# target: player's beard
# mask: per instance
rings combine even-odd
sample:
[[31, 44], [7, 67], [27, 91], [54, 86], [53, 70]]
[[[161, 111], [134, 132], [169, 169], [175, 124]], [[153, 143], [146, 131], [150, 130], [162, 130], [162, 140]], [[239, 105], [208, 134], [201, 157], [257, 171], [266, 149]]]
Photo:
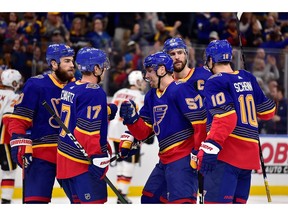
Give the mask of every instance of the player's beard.
[[56, 75], [59, 80], [64, 83], [73, 79], [75, 71], [74, 70], [72, 74], [71, 71], [72, 69], [68, 71], [64, 71], [60, 68], [62, 67], [58, 67], [58, 68], [55, 72]]
[[[183, 71], [183, 70], [185, 67], [187, 63], [187, 59], [185, 59], [184, 63], [179, 61], [175, 63], [174, 62], [173, 68], [174, 66], [174, 72], [179, 73], [182, 71]], [[179, 65], [178, 67], [179, 63], [181, 63], [180, 67]], [[177, 67], [176, 65], [177, 63]]]

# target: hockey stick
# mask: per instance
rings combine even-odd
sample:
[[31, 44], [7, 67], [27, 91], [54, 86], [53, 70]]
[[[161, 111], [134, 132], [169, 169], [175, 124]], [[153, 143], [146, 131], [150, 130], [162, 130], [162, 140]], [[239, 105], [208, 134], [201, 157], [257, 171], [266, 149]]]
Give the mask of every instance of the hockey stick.
[[205, 196], [204, 191], [204, 177], [198, 170], [198, 176], [199, 192], [199, 204], [204, 204], [204, 194]]
[[[204, 198], [205, 194], [204, 187], [204, 176], [199, 172], [201, 171], [197, 171], [198, 190], [197, 196], [198, 198], [198, 192], [199, 194], [199, 204], [204, 204]], [[190, 164], [192, 168], [197, 169], [198, 158], [197, 157], [197, 153], [192, 151], [192, 153], [190, 153], [191, 157], [191, 159]]]
[[268, 202], [272, 202], [271, 195], [268, 182], [265, 166], [263, 157], [262, 150], [259, 138], [258, 137], [259, 152], [261, 165], [263, 176], [265, 188]]
[[[90, 164], [91, 162], [91, 158], [90, 158], [85, 150], [81, 145], [70, 131], [56, 114], [53, 109], [49, 106], [47, 102], [45, 100], [41, 103], [56, 121], [59, 125], [66, 133], [68, 136], [74, 143], [77, 147], [79, 149], [89, 162]], [[104, 180], [110, 187], [117, 196], [122, 203], [124, 204], [128, 204], [128, 203], [125, 199], [120, 193], [110, 180], [105, 175]]]
[[25, 158], [26, 157], [22, 156], [22, 204], [25, 204]]
[[246, 67], [246, 63], [243, 49], [241, 37], [240, 26], [240, 19], [243, 13], [244, 12], [238, 12], [237, 15], [237, 28], [238, 34], [239, 44], [241, 52], [242, 62], [243, 60], [243, 65], [245, 70], [247, 69]]
[[[267, 198], [268, 202], [272, 202], [269, 186], [268, 181], [267, 175], [266, 173], [264, 160], [261, 145], [259, 137], [258, 140], [258, 144], [259, 150], [260, 162], [262, 170], [264, 182], [266, 193]], [[245, 71], [246, 69], [246, 67], [244, 55], [242, 45], [240, 29], [239, 27], [240, 19], [243, 13], [242, 12], [238, 12], [237, 15], [238, 24], [237, 24], [239, 40], [240, 50], [241, 48], [242, 58]]]

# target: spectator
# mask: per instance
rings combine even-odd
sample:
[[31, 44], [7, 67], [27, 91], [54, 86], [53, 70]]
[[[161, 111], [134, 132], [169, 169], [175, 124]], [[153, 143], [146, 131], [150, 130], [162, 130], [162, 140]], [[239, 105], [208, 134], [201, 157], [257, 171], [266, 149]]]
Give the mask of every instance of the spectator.
[[55, 29], [55, 31], [54, 29], [50, 37], [51, 41], [50, 44], [65, 43], [65, 40], [59, 29]]
[[262, 48], [258, 48], [256, 51], [255, 59], [258, 58], [265, 60], [266, 54], [265, 50]]
[[258, 21], [260, 20], [255, 20], [255, 22], [254, 22], [250, 25], [248, 30], [247, 31], [245, 35], [246, 35], [247, 41], [247, 46], [250, 47], [258, 47], [262, 44], [264, 40], [262, 32], [262, 27], [260, 22]]
[[287, 113], [288, 109], [287, 102], [287, 98], [284, 98], [285, 91], [283, 87], [284, 86], [279, 85], [276, 87], [276, 91], [277, 90], [275, 95], [274, 100], [276, 104], [276, 109], [275, 116], [272, 118], [273, 124], [274, 122], [275, 134], [288, 134], [287, 127]]
[[269, 94], [269, 90], [267, 86], [265, 84], [263, 78], [265, 73], [264, 72], [265, 67], [265, 63], [264, 59], [257, 58], [255, 59], [254, 60], [252, 66], [252, 72], [256, 78], [257, 81], [259, 85], [263, 91], [265, 95]]
[[270, 99], [274, 99], [276, 93], [276, 89], [278, 85], [278, 82], [275, 80], [270, 80], [267, 84], [269, 92], [269, 94], [267, 95]]
[[10, 12], [9, 15], [9, 22], [14, 22], [18, 23], [19, 19], [18, 13], [12, 12]]
[[178, 27], [180, 27], [182, 23], [178, 20], [175, 21], [174, 26], [166, 26], [166, 25], [163, 21], [159, 20], [156, 24], [156, 31], [157, 29], [154, 39], [155, 42], [154, 47], [155, 51], [159, 51], [162, 50], [164, 43], [167, 39], [174, 37], [177, 35], [178, 31], [177, 32]]
[[266, 95], [268, 95], [269, 94], [269, 90], [267, 84], [270, 80], [276, 80], [280, 77], [278, 68], [276, 64], [276, 60], [274, 56], [270, 55], [268, 55], [267, 58], [267, 63], [265, 63], [265, 60], [260, 58], [255, 58], [253, 63], [253, 67], [252, 71], [253, 73], [256, 77], [259, 84]]
[[70, 40], [72, 48], [74, 48], [76, 52], [81, 48], [85, 47], [83, 46], [88, 46], [88, 41], [85, 36], [86, 32], [86, 28], [84, 24], [85, 24], [80, 17], [75, 17], [72, 22], [72, 25], [70, 31]]
[[49, 69], [49, 68], [46, 62], [45, 57], [41, 51], [40, 47], [36, 45], [33, 51], [33, 56], [32, 61], [29, 61], [28, 64], [31, 65], [32, 70], [32, 74], [37, 75], [41, 74], [45, 71]]
[[27, 62], [29, 52], [27, 49], [27, 48], [20, 39], [17, 39], [14, 41], [13, 50], [11, 53], [11, 67], [21, 72], [21, 74], [23, 77], [25, 81], [31, 76], [31, 68], [28, 67]]
[[4, 40], [2, 50], [3, 60], [3, 64], [7, 66], [8, 68], [12, 68], [12, 55], [14, 44], [14, 40], [12, 39], [5, 39], [5, 42]]
[[285, 74], [287, 69], [286, 69], [288, 65], [286, 67], [287, 62], [288, 50], [288, 45], [286, 45], [280, 52], [279, 60], [277, 62], [279, 66], [280, 70], [280, 77], [278, 82], [283, 85], [284, 85], [285, 81]]
[[197, 38], [199, 43], [202, 44], [207, 44], [209, 41], [209, 35], [211, 31], [215, 31], [218, 29], [219, 19], [212, 13], [198, 13], [196, 16], [195, 23], [197, 30]]
[[2, 53], [2, 46], [5, 39], [5, 37], [7, 29], [7, 24], [4, 20], [0, 20], [0, 53]]
[[239, 23], [239, 29], [241, 33], [245, 35], [248, 30], [252, 24], [252, 19], [253, 13], [249, 12], [249, 13], [244, 12], [241, 17]]
[[265, 83], [266, 81], [266, 83], [272, 79], [277, 80], [279, 77], [279, 72], [278, 68], [276, 64], [276, 59], [275, 57], [271, 55], [267, 55], [267, 64], [263, 59], [257, 58], [254, 61], [255, 64], [254, 65], [253, 74], [257, 77], [258, 77], [262, 78]]
[[89, 32], [86, 36], [90, 43], [92, 47], [99, 49], [101, 49], [106, 52], [109, 53], [111, 52], [112, 41], [112, 37], [105, 31], [102, 20], [98, 18], [96, 18], [93, 22], [93, 31]]
[[269, 32], [266, 36], [266, 40], [268, 41], [263, 42], [260, 46], [261, 48], [270, 49], [281, 49], [286, 48], [284, 47], [288, 45], [288, 38], [284, 39], [282, 36], [282, 34], [279, 27], [278, 27], [274, 29], [274, 31]]
[[[239, 46], [239, 33], [237, 27], [237, 18], [234, 18], [234, 17], [230, 19], [225, 30], [224, 31], [221, 37], [223, 39], [227, 39], [229, 43], [233, 46]], [[247, 41], [243, 34], [242, 36], [241, 34], [241, 38], [242, 46], [246, 46], [247, 45]]]
[[46, 40], [51, 41], [52, 37], [53, 34], [55, 30], [59, 30], [60, 32], [66, 43], [70, 41], [70, 37], [69, 32], [65, 25], [63, 23], [61, 18], [61, 14], [58, 12], [48, 12], [47, 14], [47, 18], [44, 22], [43, 24], [46, 30], [44, 35], [46, 39]]
[[116, 13], [115, 16], [115, 30], [113, 40], [114, 48], [117, 52], [121, 51], [124, 52], [127, 44], [129, 42], [134, 24], [135, 24], [136, 14], [137, 13], [126, 13], [120, 12], [122, 13]]
[[209, 42], [211, 42], [213, 40], [219, 40], [219, 36], [217, 32], [215, 31], [211, 31], [209, 35]]
[[154, 38], [155, 32], [153, 27], [152, 16], [151, 14], [147, 13], [140, 13], [137, 20], [137, 23], [134, 24], [132, 33], [129, 40], [134, 41], [139, 44], [141, 51], [142, 49], [143, 56], [147, 56], [149, 54], [149, 50], [150, 50], [154, 43]]
[[124, 56], [121, 54], [117, 54], [112, 57], [113, 63], [113, 65], [109, 71], [109, 86], [108, 88], [109, 96], [113, 96], [117, 90], [126, 87], [128, 74], [125, 67], [126, 66], [126, 62]]
[[5, 34], [6, 30], [7, 30], [7, 24], [4, 20], [0, 20], [0, 33], [1, 35]]
[[[221, 38], [224, 31], [225, 31], [228, 24], [231, 19], [235, 18], [235, 14], [231, 12], [221, 12], [220, 14], [219, 12], [219, 16], [217, 13], [213, 14], [213, 17], [216, 17], [219, 21], [218, 22], [214, 21], [212, 22], [217, 23], [218, 23], [217, 30], [219, 32], [220, 38]], [[214, 19], [216, 18], [212, 18]]]
[[124, 56], [126, 62], [126, 66], [127, 68], [131, 68], [131, 70], [138, 70], [142, 69], [142, 59], [141, 50], [138, 43], [137, 43], [133, 41], [129, 41], [129, 42], [127, 45], [127, 51]]
[[44, 32], [43, 26], [41, 22], [37, 20], [37, 17], [35, 13], [27, 12], [28, 13], [24, 13], [23, 20], [20, 21], [18, 25], [18, 30], [16, 31], [20, 34], [23, 34], [24, 37], [27, 38], [28, 42], [33, 43], [34, 40], [40, 41], [41, 40], [41, 36]]
[[264, 24], [264, 33], [265, 41], [268, 41], [269, 39], [269, 34], [275, 30], [277, 26], [277, 22], [276, 24], [274, 16], [270, 15], [268, 15]]
[[20, 38], [20, 34], [17, 33], [17, 23], [13, 22], [9, 22], [5, 36], [6, 39], [10, 39], [14, 40]]
[[261, 123], [262, 128], [261, 132], [263, 133], [272, 134], [286, 134], [288, 133], [287, 128], [287, 112], [288, 108], [287, 104], [287, 98], [284, 98], [284, 93], [285, 91], [283, 87], [284, 86], [278, 85], [272, 89], [271, 95], [272, 95], [276, 105], [276, 109], [274, 117], [271, 120], [262, 122]]

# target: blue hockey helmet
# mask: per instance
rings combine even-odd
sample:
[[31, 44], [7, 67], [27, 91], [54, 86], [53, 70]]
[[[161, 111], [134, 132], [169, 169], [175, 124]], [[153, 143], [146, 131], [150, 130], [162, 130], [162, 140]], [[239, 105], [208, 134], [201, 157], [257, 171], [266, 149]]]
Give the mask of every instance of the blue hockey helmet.
[[64, 44], [52, 44], [48, 46], [46, 53], [46, 60], [48, 64], [49, 65], [50, 65], [52, 60], [55, 60], [59, 65], [60, 61], [60, 58], [65, 57], [72, 56], [72, 58], [75, 54], [74, 50], [68, 46]]
[[231, 62], [232, 60], [232, 47], [229, 42], [225, 39], [226, 40], [214, 40], [209, 43], [205, 51], [207, 62], [211, 56], [213, 63], [224, 62]]
[[108, 58], [105, 52], [99, 49], [98, 49], [91, 47], [84, 47], [79, 50], [76, 56], [76, 62], [78, 65], [78, 69], [82, 72], [94, 72], [94, 68], [97, 64], [101, 69], [105, 69], [108, 70], [110, 66], [110, 63]]
[[173, 73], [174, 70], [173, 65], [173, 61], [172, 59], [167, 53], [163, 52], [158, 52], [153, 54], [152, 54], [146, 57], [144, 61], [144, 68], [152, 67], [155, 71], [157, 71], [158, 67], [162, 65], [166, 66], [165, 67], [167, 72], [172, 73]]
[[163, 52], [169, 53], [171, 50], [178, 49], [184, 49], [187, 54], [188, 54], [187, 46], [183, 39], [179, 37], [175, 37], [177, 38], [173, 38], [167, 39], [164, 43]]

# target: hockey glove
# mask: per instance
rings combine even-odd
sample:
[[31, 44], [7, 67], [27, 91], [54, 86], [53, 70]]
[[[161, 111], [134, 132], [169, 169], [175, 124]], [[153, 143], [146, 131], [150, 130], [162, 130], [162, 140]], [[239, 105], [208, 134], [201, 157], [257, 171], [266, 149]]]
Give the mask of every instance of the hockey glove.
[[120, 140], [121, 140], [119, 145], [119, 149], [120, 157], [123, 158], [129, 157], [137, 153], [138, 151], [138, 146], [139, 142], [133, 137], [129, 131], [125, 131], [121, 136]]
[[101, 180], [104, 178], [108, 170], [110, 162], [110, 154], [106, 153], [107, 154], [96, 155], [92, 155], [91, 158], [91, 162], [93, 162], [89, 165], [88, 169], [91, 173], [92, 175]]
[[120, 117], [123, 118], [123, 123], [124, 125], [128, 124], [132, 124], [136, 122], [139, 118], [139, 114], [138, 116], [136, 105], [134, 101], [130, 100], [128, 101], [126, 101], [122, 102], [120, 109]]
[[24, 166], [27, 172], [29, 171], [31, 163], [32, 163], [33, 160], [32, 157], [33, 150], [32, 152], [32, 140], [26, 137], [28, 136], [20, 134], [12, 134], [12, 137], [10, 143], [11, 148], [11, 152], [12, 160], [16, 163], [22, 168], [23, 168], [23, 160], [24, 162]]
[[108, 120], [110, 121], [114, 119], [116, 115], [118, 109], [117, 105], [116, 105], [112, 103], [109, 103], [107, 109], [108, 107]]
[[219, 152], [222, 148], [220, 145], [215, 142], [207, 140], [207, 141], [201, 143], [198, 154], [197, 155], [198, 161], [197, 170], [203, 175], [207, 174], [209, 172], [213, 171], [215, 168], [216, 167], [218, 154]]

